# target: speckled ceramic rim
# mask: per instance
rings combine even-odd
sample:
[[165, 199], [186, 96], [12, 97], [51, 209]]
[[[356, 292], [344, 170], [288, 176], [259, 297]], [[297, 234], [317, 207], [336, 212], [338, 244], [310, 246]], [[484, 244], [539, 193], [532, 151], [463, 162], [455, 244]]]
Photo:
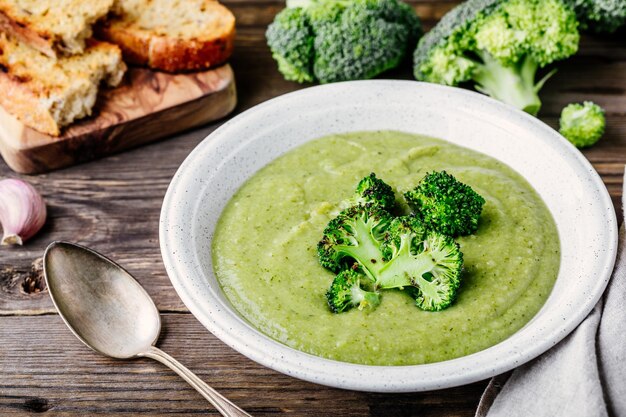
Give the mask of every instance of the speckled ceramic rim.
[[[576, 327], [595, 305], [606, 286], [615, 261], [617, 242], [617, 225], [613, 205], [603, 182], [583, 155], [551, 128], [529, 115], [482, 95], [465, 90], [409, 81], [376, 80], [340, 83], [309, 88], [270, 100], [235, 117], [207, 137], [186, 159], [172, 180], [164, 200], [160, 223], [160, 244], [165, 266], [175, 289], [185, 304], [204, 326], [228, 345], [260, 364], [292, 376], [317, 383], [347, 389], [382, 392], [406, 392], [438, 389], [470, 383], [507, 371], [536, 357], [556, 344]], [[258, 332], [237, 314], [222, 293], [213, 273], [210, 250], [213, 231], [221, 211], [234, 192], [256, 171], [283, 153], [309, 140], [331, 133], [391, 129], [435, 136], [483, 152], [503, 161], [523, 175], [538, 191], [554, 216], [562, 244], [561, 270], [554, 289], [544, 307], [527, 325], [505, 341], [483, 351], [449, 361], [416, 366], [366, 366], [328, 360], [292, 349]]]

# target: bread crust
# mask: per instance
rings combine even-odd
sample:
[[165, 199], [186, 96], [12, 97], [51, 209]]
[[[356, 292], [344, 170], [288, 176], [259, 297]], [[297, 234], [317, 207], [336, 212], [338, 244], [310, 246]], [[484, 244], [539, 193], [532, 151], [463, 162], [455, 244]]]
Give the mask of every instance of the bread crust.
[[100, 82], [105, 82], [112, 86], [119, 84], [126, 68], [122, 60], [122, 54], [119, 47], [113, 44], [88, 39], [85, 54], [57, 59], [45, 56], [16, 39], [7, 37], [5, 33], [0, 33], [0, 105], [24, 124], [36, 130], [52, 136], [59, 136], [63, 126], [83, 117], [89, 116], [95, 103]]
[[24, 82], [9, 74], [2, 68], [0, 68], [0, 92], [0, 105], [26, 125], [31, 127], [41, 132], [54, 136], [59, 136], [60, 132], [60, 127], [54, 119], [46, 107], [42, 105], [40, 98], [34, 92], [24, 87]]
[[50, 3], [46, 13], [42, 12], [42, 8], [35, 7], [36, 11], [20, 8], [19, 1], [11, 0], [0, 0], [0, 32], [7, 33], [33, 48], [50, 57], [55, 58], [64, 55], [70, 55], [83, 53], [85, 48], [85, 41], [92, 36], [91, 26], [96, 21], [107, 14], [113, 5], [113, 0], [91, 0], [91, 3], [76, 1], [73, 8], [71, 4], [61, 4], [54, 0]]
[[154, 38], [150, 44], [150, 49], [148, 66], [162, 69], [166, 71], [173, 72], [183, 70], [198, 70], [216, 66], [225, 62], [230, 56], [233, 50], [235, 33], [233, 28], [231, 32], [223, 36], [214, 39], [210, 41], [204, 41], [196, 39], [189, 40]]
[[160, 34], [150, 30], [137, 27], [132, 21], [128, 22], [121, 19], [114, 19], [102, 22], [96, 26], [95, 32], [97, 36], [107, 41], [117, 44], [121, 48], [126, 62], [169, 72], [191, 71], [205, 69], [222, 64], [229, 58], [233, 51], [235, 34], [235, 18], [229, 10], [222, 6], [216, 11], [225, 22], [225, 28], [221, 29], [219, 33], [207, 33], [206, 36], [188, 39]]
[[95, 31], [98, 38], [102, 39], [115, 44], [122, 50], [124, 61], [129, 64], [142, 65], [147, 66], [150, 46], [150, 38], [149, 34], [127, 28], [119, 27], [112, 29], [108, 21], [106, 21], [96, 26]]

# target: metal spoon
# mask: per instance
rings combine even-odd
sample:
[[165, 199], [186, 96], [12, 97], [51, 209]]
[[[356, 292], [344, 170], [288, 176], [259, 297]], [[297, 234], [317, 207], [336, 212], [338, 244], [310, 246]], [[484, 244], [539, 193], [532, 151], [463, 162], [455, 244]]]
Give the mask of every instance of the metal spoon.
[[167, 366], [179, 375], [208, 400], [223, 416], [232, 417], [250, 416], [213, 389], [175, 359], [154, 346], [159, 336], [161, 325], [159, 313], [151, 298], [135, 279], [120, 266], [97, 252], [78, 245], [66, 242], [54, 242], [47, 247], [44, 256], [44, 273], [48, 289], [54, 304], [65, 323], [75, 335], [86, 345], [95, 351], [107, 356], [119, 359], [146, 357], [154, 359]]

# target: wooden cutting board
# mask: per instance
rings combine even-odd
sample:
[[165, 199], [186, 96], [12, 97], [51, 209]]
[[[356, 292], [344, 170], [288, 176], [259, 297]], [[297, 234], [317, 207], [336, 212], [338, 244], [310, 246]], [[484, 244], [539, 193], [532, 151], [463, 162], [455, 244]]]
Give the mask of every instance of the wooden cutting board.
[[102, 89], [92, 116], [77, 122], [64, 129], [60, 137], [53, 137], [28, 128], [0, 107], [0, 153], [10, 168], [19, 173], [37, 174], [87, 161], [160, 139], [178, 132], [222, 118], [231, 112], [236, 104], [236, 92], [233, 71], [228, 64], [212, 70], [183, 74], [169, 74], [141, 68], [132, 68], [127, 72], [124, 83], [115, 89]]

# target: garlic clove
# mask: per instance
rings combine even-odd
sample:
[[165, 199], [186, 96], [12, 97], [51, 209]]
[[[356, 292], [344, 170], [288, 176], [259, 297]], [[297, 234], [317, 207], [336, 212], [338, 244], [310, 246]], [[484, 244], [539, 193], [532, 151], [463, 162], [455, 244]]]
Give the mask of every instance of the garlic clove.
[[5, 245], [21, 245], [27, 240], [37, 233], [45, 223], [47, 212], [44, 200], [34, 187], [25, 181], [17, 179], [5, 179], [0, 181], [0, 221], [3, 231], [3, 236], [0, 244]]

